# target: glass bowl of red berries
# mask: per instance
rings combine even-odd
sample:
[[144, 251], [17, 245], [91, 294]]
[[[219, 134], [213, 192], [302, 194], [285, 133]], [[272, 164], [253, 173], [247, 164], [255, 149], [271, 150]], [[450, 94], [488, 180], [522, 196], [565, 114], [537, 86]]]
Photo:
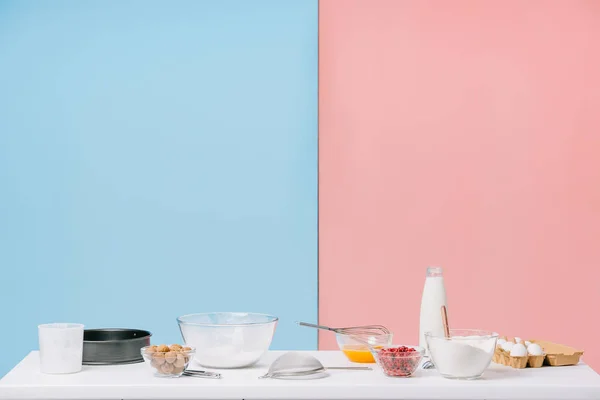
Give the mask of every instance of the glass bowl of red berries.
[[416, 371], [419, 366], [425, 351], [422, 347], [417, 346], [395, 345], [378, 348], [371, 348], [371, 351], [377, 363], [386, 375], [392, 377], [409, 377]]

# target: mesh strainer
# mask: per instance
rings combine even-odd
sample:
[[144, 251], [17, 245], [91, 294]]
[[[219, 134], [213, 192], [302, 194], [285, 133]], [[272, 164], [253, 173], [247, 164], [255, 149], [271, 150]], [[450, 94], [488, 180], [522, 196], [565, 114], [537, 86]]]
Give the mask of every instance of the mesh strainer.
[[371, 370], [371, 367], [324, 367], [320, 361], [309, 354], [297, 352], [288, 352], [276, 359], [271, 365], [266, 375], [258, 377], [261, 379], [268, 378], [275, 378], [282, 379], [308, 376], [321, 374], [327, 370], [339, 369], [342, 370]]

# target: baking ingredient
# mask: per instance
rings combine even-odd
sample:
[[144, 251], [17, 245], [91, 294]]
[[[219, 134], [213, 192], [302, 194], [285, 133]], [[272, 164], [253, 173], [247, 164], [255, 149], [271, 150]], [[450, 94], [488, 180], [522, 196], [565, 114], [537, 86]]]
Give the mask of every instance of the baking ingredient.
[[179, 376], [184, 370], [190, 361], [193, 351], [192, 347], [185, 347], [178, 344], [168, 345], [163, 345], [156, 346], [149, 346], [142, 349], [145, 361], [150, 361], [150, 365], [155, 369], [158, 374], [166, 376]]
[[526, 341], [524, 342], [526, 347], [530, 347], [528, 346], [532, 343], [530, 341]]
[[[371, 352], [367, 346], [355, 345], [347, 345], [342, 348], [342, 351], [350, 361], [358, 363], [374, 363], [375, 360]], [[379, 349], [382, 346], [377, 346], [373, 348]]]
[[510, 352], [510, 356], [515, 357], [522, 357], [527, 356], [527, 349], [524, 344], [520, 343], [516, 343], [511, 349]]
[[508, 342], [503, 343], [505, 344], [502, 344], [501, 348], [506, 351], [510, 352], [512, 348], [515, 344], [515, 343], [506, 341]]
[[377, 352], [378, 361], [385, 374], [389, 376], [410, 376], [417, 368], [422, 357], [420, 353], [412, 347], [401, 346], [394, 348], [383, 348]]
[[176, 359], [174, 363], [174, 366], [179, 368], [180, 367], [184, 367], [186, 362], [185, 356], [183, 354], [179, 353], [178, 355], [177, 353]]
[[515, 343], [522, 343], [523, 341], [521, 338], [517, 337], [514, 338]]
[[429, 267], [427, 270], [425, 283], [422, 295], [420, 315], [420, 340], [419, 345], [428, 351], [425, 336], [425, 332], [430, 332], [435, 335], [444, 336], [444, 329], [440, 311], [442, 306], [447, 306], [446, 292], [443, 277], [442, 268], [434, 267]]
[[162, 344], [156, 347], [156, 351], [161, 352], [165, 352], [169, 351], [169, 347], [166, 345]]
[[152, 365], [156, 368], [160, 367], [160, 366], [166, 362], [165, 358], [164, 353], [160, 352], [156, 352], [151, 355], [152, 359]]
[[349, 335], [336, 333], [336, 340], [340, 349], [350, 361], [360, 363], [374, 363], [375, 361], [371, 353], [370, 348], [379, 349], [384, 346], [392, 346], [393, 333], [372, 335]]
[[166, 362], [171, 364], [174, 363], [177, 358], [177, 353], [174, 351], [170, 351], [165, 353], [165, 358]]
[[499, 338], [497, 341], [497, 346], [500, 347], [505, 343], [506, 343], [506, 340], [502, 338]]
[[174, 368], [173, 364], [166, 362], [168, 363], [163, 364], [160, 372], [168, 375], [173, 373]]
[[467, 337], [454, 336], [449, 339], [437, 338], [430, 339], [429, 344], [430, 353], [434, 364], [436, 368], [443, 376], [466, 379], [479, 377], [491, 362], [494, 349], [494, 342], [484, 338], [480, 340], [465, 340]]
[[543, 350], [541, 346], [539, 344], [535, 343], [531, 343], [527, 348], [529, 355], [538, 356], [544, 355], [543, 354]]

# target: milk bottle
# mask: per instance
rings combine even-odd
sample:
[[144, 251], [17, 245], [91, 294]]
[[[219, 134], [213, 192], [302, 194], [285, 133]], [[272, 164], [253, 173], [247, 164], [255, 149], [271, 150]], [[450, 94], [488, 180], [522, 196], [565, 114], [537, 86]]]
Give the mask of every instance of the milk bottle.
[[[436, 267], [429, 267], [427, 270], [425, 283], [422, 296], [420, 315], [420, 340], [419, 345], [427, 350], [425, 337], [425, 332], [431, 332], [437, 335], [444, 336], [444, 329], [441, 314], [441, 306], [447, 306], [446, 294], [442, 272], [442, 268]], [[428, 349], [426, 354], [429, 355]]]

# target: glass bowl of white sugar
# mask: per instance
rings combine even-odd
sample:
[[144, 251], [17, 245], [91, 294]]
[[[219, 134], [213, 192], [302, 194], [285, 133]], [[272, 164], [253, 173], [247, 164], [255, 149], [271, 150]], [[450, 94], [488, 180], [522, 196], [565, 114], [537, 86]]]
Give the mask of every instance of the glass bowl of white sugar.
[[470, 380], [479, 378], [489, 366], [492, 360], [498, 337], [497, 333], [489, 331], [469, 329], [451, 329], [449, 338], [439, 334], [431, 332], [424, 333], [431, 359], [437, 371], [445, 378]]

